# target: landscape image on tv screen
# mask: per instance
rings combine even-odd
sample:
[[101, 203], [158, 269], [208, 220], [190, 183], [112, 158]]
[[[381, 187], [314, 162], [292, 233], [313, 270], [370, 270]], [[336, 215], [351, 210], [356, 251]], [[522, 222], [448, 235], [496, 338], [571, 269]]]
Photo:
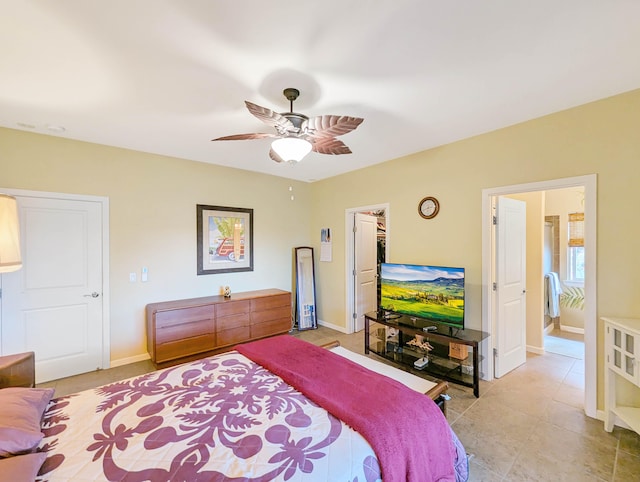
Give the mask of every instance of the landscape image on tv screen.
[[384, 263], [381, 266], [381, 296], [380, 305], [381, 309], [460, 327], [464, 327], [464, 268]]

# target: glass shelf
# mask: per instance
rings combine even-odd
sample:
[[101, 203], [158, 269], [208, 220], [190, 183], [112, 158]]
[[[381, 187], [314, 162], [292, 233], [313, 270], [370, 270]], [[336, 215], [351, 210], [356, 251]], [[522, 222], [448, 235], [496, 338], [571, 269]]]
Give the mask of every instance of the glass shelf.
[[[371, 352], [393, 363], [403, 369], [420, 376], [431, 376], [473, 388], [475, 396], [479, 397], [479, 363], [482, 358], [479, 353], [479, 343], [488, 335], [480, 331], [457, 329], [423, 320], [402, 316], [387, 317], [384, 313], [373, 312], [365, 314], [365, 354]], [[467, 356], [463, 358], [453, 356], [452, 344], [463, 345], [462, 352], [467, 347]], [[420, 368], [414, 367], [414, 362], [421, 358], [428, 358], [428, 364]], [[427, 342], [431, 347], [430, 351], [415, 345]], [[427, 326], [437, 326], [437, 330], [426, 332], [422, 329]], [[415, 339], [417, 344], [408, 344]]]

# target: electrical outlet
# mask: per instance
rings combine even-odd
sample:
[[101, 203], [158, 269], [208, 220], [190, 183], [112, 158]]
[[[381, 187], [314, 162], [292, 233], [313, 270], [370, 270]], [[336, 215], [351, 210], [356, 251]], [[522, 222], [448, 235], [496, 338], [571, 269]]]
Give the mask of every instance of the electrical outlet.
[[130, 283], [135, 283], [137, 280], [137, 276], [135, 272], [131, 272], [129, 275], [129, 279]]

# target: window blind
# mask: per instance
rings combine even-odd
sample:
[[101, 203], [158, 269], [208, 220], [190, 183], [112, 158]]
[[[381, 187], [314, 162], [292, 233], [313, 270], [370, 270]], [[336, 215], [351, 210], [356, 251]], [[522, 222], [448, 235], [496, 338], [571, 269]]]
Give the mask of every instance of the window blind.
[[568, 226], [569, 234], [568, 247], [584, 247], [584, 213], [569, 213], [568, 218]]

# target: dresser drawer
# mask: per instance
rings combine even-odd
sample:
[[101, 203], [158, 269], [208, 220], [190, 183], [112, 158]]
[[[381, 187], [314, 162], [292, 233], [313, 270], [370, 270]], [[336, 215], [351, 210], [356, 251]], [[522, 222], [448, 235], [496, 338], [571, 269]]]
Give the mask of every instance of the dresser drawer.
[[185, 338], [189, 338], [202, 335], [213, 334], [214, 332], [214, 320], [209, 319], [180, 323], [158, 328], [156, 332], [156, 343], [164, 343], [176, 341]]
[[261, 297], [252, 299], [251, 302], [251, 311], [253, 312], [272, 309], [278, 307], [290, 307], [291, 303], [291, 298], [290, 293], [284, 293], [280, 295], [278, 295]]
[[166, 343], [160, 343], [156, 345], [156, 363], [168, 361], [212, 350], [215, 346], [215, 334], [210, 334], [206, 335], [202, 335]]
[[226, 301], [215, 306], [216, 314], [216, 318], [220, 317], [242, 313], [249, 313], [251, 306], [250, 300], [239, 300], [237, 301]]
[[216, 336], [217, 340], [217, 346], [220, 347], [239, 344], [247, 341], [250, 337], [250, 326], [241, 326], [239, 327], [233, 328], [221, 331], [218, 332]]
[[155, 317], [156, 329], [162, 328], [174, 325], [203, 320], [212, 320], [214, 317], [214, 310], [212, 306], [199, 306], [197, 307], [193, 307], [176, 309], [156, 312]]
[[257, 324], [251, 325], [251, 338], [253, 339], [288, 332], [291, 328], [291, 320], [289, 315], [285, 318], [277, 319]]
[[250, 317], [249, 313], [238, 313], [238, 314], [221, 317], [216, 318], [216, 331], [218, 332], [238, 327], [249, 326], [250, 322]]
[[291, 308], [288, 306], [281, 307], [265, 310], [251, 313], [251, 325], [267, 322], [273, 320], [284, 318], [291, 319]]
[[[151, 358], [156, 367], [171, 365], [219, 351], [227, 350], [240, 343], [289, 331], [291, 323], [291, 293], [277, 289], [267, 289], [238, 293], [229, 299], [217, 295], [197, 298], [151, 303], [146, 306], [147, 348]], [[258, 326], [252, 328], [252, 323]]]

